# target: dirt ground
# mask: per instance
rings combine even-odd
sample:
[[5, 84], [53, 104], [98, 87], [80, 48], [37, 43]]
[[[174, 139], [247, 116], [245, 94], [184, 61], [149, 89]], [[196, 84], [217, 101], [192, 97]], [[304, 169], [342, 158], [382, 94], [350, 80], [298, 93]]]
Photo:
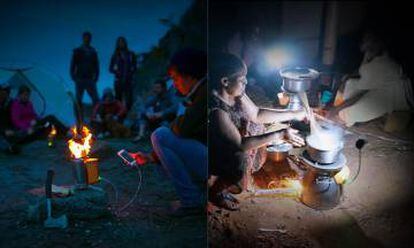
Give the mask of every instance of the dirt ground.
[[[346, 134], [346, 143], [344, 151], [351, 174], [355, 173], [358, 163], [358, 151], [355, 147], [355, 143], [358, 138], [365, 138], [368, 143], [363, 149], [361, 173], [353, 184], [345, 185], [341, 203], [333, 209], [323, 211], [311, 209], [300, 202], [297, 197], [276, 196], [268, 197], [254, 197], [248, 193], [244, 193], [237, 198], [241, 200], [241, 207], [239, 211], [233, 211], [217, 210], [208, 216], [210, 247], [344, 247], [412, 247], [412, 235], [414, 228], [414, 188], [414, 145], [402, 142], [396, 142], [388, 139], [397, 137], [389, 136], [381, 131], [381, 120], [349, 129], [352, 133]], [[408, 137], [413, 133], [408, 130], [409, 134], [400, 134], [400, 137]]]
[[[27, 220], [27, 207], [39, 200], [39, 196], [33, 195], [32, 190], [44, 187], [47, 169], [51, 168], [55, 169], [55, 177], [54, 184], [61, 185], [67, 185], [72, 183], [71, 162], [66, 159], [66, 144], [62, 141], [58, 142], [56, 148], [52, 149], [47, 147], [46, 141], [38, 141], [24, 147], [20, 156], [7, 156], [0, 153], [0, 247], [195, 247], [206, 247], [206, 216], [191, 216], [180, 218], [173, 218], [167, 215], [167, 209], [173, 201], [177, 200], [172, 184], [158, 172], [154, 165], [149, 165], [143, 168], [143, 184], [137, 200], [118, 217], [114, 215], [103, 218], [89, 220], [69, 219], [69, 227], [64, 230], [47, 230], [43, 228], [43, 223], [32, 223]], [[126, 204], [133, 195], [137, 186], [137, 171], [120, 165], [116, 152], [122, 148], [134, 150], [139, 149], [149, 150], [149, 143], [133, 144], [126, 140], [109, 139], [96, 143], [99, 148], [95, 155], [99, 158], [100, 175], [115, 184], [119, 193], [119, 206]], [[110, 205], [114, 205], [115, 197], [113, 188], [104, 181], [96, 185], [107, 192]]]

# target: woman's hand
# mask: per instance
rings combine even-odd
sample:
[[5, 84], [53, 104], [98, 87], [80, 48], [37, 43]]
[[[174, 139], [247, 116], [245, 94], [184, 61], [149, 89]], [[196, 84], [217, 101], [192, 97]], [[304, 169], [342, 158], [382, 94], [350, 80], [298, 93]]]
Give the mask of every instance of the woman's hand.
[[288, 128], [287, 130], [286, 128], [284, 135], [284, 139], [288, 142], [297, 147], [301, 147], [305, 145], [305, 141], [304, 138], [300, 135], [298, 130], [292, 128]]

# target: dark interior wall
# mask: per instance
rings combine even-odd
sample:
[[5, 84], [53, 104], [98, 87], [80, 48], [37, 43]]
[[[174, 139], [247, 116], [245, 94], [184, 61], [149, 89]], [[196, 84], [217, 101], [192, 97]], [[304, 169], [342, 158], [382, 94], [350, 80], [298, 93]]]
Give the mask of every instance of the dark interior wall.
[[222, 1], [216, 0], [209, 0], [209, 49], [214, 50], [223, 50], [236, 33], [240, 33], [243, 39], [249, 39], [249, 35], [255, 27], [260, 27], [260, 35], [262, 40], [266, 42], [273, 39], [277, 39], [280, 34], [282, 11], [282, 2], [274, 1], [232, 1], [226, 0]]
[[371, 1], [367, 3], [367, 14], [364, 23], [366, 29], [377, 33], [385, 42], [391, 56], [395, 58], [398, 62], [402, 64], [404, 70], [411, 78], [413, 80], [413, 46], [414, 42], [413, 35], [413, 19], [412, 4], [408, 1], [397, 1], [399, 2], [391, 1]]

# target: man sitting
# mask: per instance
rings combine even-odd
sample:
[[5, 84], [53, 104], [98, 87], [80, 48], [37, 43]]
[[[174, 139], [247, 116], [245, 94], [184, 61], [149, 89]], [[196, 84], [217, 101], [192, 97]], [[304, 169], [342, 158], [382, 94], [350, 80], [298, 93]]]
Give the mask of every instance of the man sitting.
[[174, 87], [183, 95], [187, 97], [188, 102], [184, 114], [176, 118], [173, 122], [170, 127], [160, 127], [153, 132], [151, 136], [152, 145], [154, 151], [148, 154], [140, 152], [131, 154], [140, 165], [150, 162], [159, 162], [166, 173], [172, 181], [180, 200], [180, 207], [172, 209], [171, 215], [176, 216], [180, 216], [190, 214], [202, 214], [206, 201], [207, 165], [208, 156], [207, 147], [207, 86], [206, 82], [207, 64], [207, 58], [205, 53], [197, 50], [189, 49], [185, 49], [175, 54], [171, 60], [168, 72], [174, 83]]
[[106, 88], [103, 93], [102, 99], [94, 108], [91, 119], [91, 124], [97, 135], [100, 138], [111, 135], [111, 136], [119, 138], [120, 137], [130, 137], [130, 130], [123, 125], [122, 123], [126, 115], [126, 108], [120, 101], [115, 99], [113, 91], [111, 88]]
[[351, 77], [347, 76], [343, 78], [344, 84], [337, 94], [333, 110], [332, 108], [327, 116], [336, 119], [347, 126], [351, 126], [357, 123], [369, 121], [395, 111], [402, 111], [409, 110], [410, 81], [403, 76], [401, 68], [393, 59], [389, 57], [382, 42], [377, 37], [372, 34], [366, 34], [361, 45], [361, 51], [364, 52], [364, 58], [360, 66], [358, 77]]
[[0, 85], [0, 150], [9, 153], [14, 153], [18, 152], [18, 147], [12, 144], [15, 142], [16, 137], [16, 133], [13, 129], [12, 124], [10, 117], [10, 108], [11, 102], [9, 97], [10, 89], [7, 85]]
[[149, 97], [144, 106], [144, 110], [139, 114], [138, 125], [139, 130], [137, 135], [134, 140], [135, 142], [141, 140], [144, 136], [147, 128], [152, 131], [161, 126], [168, 126], [169, 124], [176, 116], [178, 105], [174, 95], [167, 90], [167, 85], [165, 80], [157, 80], [153, 85], [153, 90], [152, 88], [153, 96]]

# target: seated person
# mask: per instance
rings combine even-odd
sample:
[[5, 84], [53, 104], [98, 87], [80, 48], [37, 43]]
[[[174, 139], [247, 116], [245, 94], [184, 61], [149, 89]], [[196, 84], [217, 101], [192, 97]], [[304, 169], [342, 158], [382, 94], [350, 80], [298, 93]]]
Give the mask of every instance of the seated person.
[[32, 141], [39, 138], [45, 137], [50, 129], [52, 125], [56, 127], [57, 132], [59, 136], [66, 136], [68, 129], [65, 125], [60, 122], [55, 116], [49, 115], [45, 117], [41, 117], [37, 115], [35, 111], [32, 103], [30, 100], [31, 89], [24, 85], [19, 87], [17, 98], [12, 101], [11, 106], [11, 119], [13, 127], [21, 138], [19, 142], [24, 143]]
[[94, 108], [91, 119], [91, 125], [98, 137], [108, 136], [110, 135], [114, 137], [130, 137], [130, 130], [122, 124], [125, 117], [127, 111], [125, 107], [120, 101], [115, 99], [113, 91], [111, 88], [106, 88], [103, 93], [102, 99]]
[[382, 42], [372, 34], [366, 34], [361, 45], [361, 50], [364, 54], [364, 58], [359, 68], [359, 75], [355, 76], [345, 76], [343, 79], [344, 83], [337, 93], [334, 106], [328, 113], [328, 118], [335, 119], [349, 127], [356, 123], [369, 121], [394, 111], [405, 110], [409, 110], [408, 99], [410, 82], [403, 77], [401, 67], [393, 59], [389, 57]]
[[161, 166], [172, 181], [180, 200], [180, 206], [172, 210], [171, 215], [176, 216], [181, 216], [189, 214], [203, 214], [206, 200], [207, 162], [208, 158], [207, 143], [207, 85], [206, 81], [207, 65], [207, 58], [204, 52], [192, 49], [185, 49], [176, 53], [171, 60], [168, 72], [174, 82], [174, 86], [178, 92], [187, 97], [187, 105], [184, 114], [176, 118], [172, 123], [170, 127], [160, 127], [153, 132], [151, 137], [153, 153], [144, 153], [140, 152], [130, 155], [134, 156], [138, 164], [144, 164], [148, 162], [159, 162]]
[[152, 91], [154, 95], [149, 97], [144, 106], [144, 110], [139, 114], [138, 125], [138, 134], [134, 141], [138, 141], [143, 138], [147, 127], [152, 131], [161, 126], [168, 126], [171, 121], [176, 117], [177, 109], [178, 105], [174, 95], [167, 91], [167, 85], [165, 80], [159, 80], [154, 83]]
[[14, 143], [16, 138], [16, 134], [13, 129], [12, 123], [10, 117], [10, 104], [11, 102], [9, 96], [10, 92], [10, 88], [6, 85], [0, 85], [0, 150], [10, 153], [14, 153], [18, 152], [18, 148]]
[[290, 139], [300, 146], [305, 144], [303, 139], [288, 130], [272, 131], [264, 134], [263, 123], [281, 122], [293, 120], [302, 120], [306, 116], [305, 111], [292, 111], [258, 108], [245, 93], [247, 68], [244, 62], [233, 54], [220, 53], [209, 57], [209, 85], [211, 89], [210, 97], [209, 156], [209, 167], [210, 181], [209, 200], [217, 206], [232, 210], [238, 209], [238, 201], [232, 194], [238, 194], [252, 186], [252, 173], [259, 170], [265, 161], [266, 152], [265, 148], [269, 142], [286, 138]]

